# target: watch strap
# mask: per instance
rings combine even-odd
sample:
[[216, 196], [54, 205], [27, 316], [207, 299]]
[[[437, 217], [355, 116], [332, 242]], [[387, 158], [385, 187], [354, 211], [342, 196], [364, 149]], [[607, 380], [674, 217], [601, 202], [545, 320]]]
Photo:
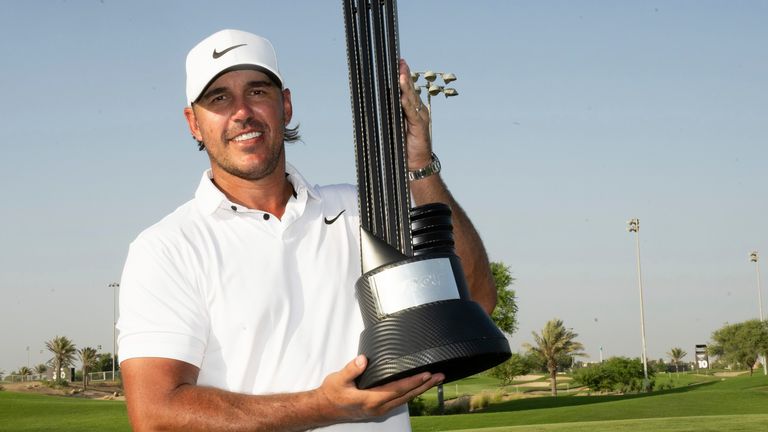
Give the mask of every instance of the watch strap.
[[438, 158], [433, 151], [431, 154], [431, 161], [426, 167], [408, 172], [408, 178], [410, 181], [419, 180], [428, 177], [441, 171], [441, 164]]

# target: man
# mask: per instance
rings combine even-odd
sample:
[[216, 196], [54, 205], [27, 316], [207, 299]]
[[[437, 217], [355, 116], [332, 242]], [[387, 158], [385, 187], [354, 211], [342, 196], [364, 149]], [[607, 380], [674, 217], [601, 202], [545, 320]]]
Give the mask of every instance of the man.
[[[445, 379], [441, 373], [423, 373], [368, 390], [357, 390], [354, 380], [366, 368], [366, 357], [355, 356], [362, 320], [354, 295], [354, 281], [360, 276], [359, 223], [355, 188], [349, 185], [311, 186], [285, 161], [284, 140], [295, 138], [297, 130], [288, 128], [292, 117], [291, 93], [284, 84], [271, 43], [261, 37], [237, 30], [223, 30], [208, 37], [190, 51], [187, 58], [187, 107], [184, 111], [191, 133], [208, 154], [212, 167], [204, 174], [194, 198], [139, 236], [131, 245], [121, 282], [119, 334], [121, 366], [131, 423], [136, 430], [303, 430], [328, 426], [328, 430], [409, 430], [406, 402]], [[438, 173], [410, 182], [415, 203], [446, 202], [453, 208], [457, 251], [463, 262], [473, 298], [490, 313], [495, 305], [496, 294], [483, 246], [474, 228], [448, 192]], [[407, 125], [408, 169], [421, 170], [432, 163], [428, 113], [411, 86], [408, 65], [400, 62], [400, 84]]]

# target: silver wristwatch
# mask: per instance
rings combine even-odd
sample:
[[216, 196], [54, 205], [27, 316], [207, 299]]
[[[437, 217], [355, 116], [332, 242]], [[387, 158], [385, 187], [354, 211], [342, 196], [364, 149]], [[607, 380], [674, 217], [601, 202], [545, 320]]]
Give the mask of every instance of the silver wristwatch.
[[408, 178], [410, 181], [419, 180], [428, 177], [441, 171], [441, 164], [438, 158], [434, 152], [431, 155], [431, 161], [426, 167], [408, 172]]

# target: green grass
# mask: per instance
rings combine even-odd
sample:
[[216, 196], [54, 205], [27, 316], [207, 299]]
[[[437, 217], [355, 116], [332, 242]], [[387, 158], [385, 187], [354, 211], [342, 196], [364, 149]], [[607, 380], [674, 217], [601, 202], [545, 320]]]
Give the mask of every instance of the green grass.
[[[768, 377], [755, 375], [710, 382], [640, 395], [574, 396], [529, 398], [510, 401], [492, 405], [482, 412], [468, 415], [415, 417], [411, 420], [414, 432], [455, 430], [524, 425], [541, 425], [559, 423], [628, 421], [637, 423], [637, 419], [665, 419], [679, 417], [724, 416], [752, 414], [764, 415], [768, 409]], [[606, 425], [604, 430], [614, 430], [618, 425]], [[744, 430], [765, 430], [765, 422], [760, 429], [750, 429], [746, 425]], [[681, 422], [700, 423], [689, 418]], [[649, 426], [647, 430], [656, 430], [654, 426]], [[729, 426], [722, 430], [736, 430]], [[765, 416], [759, 421], [766, 421]]]
[[657, 387], [666, 383], [670, 383], [676, 387], [705, 382], [714, 381], [719, 381], [720, 378], [710, 375], [702, 375], [690, 373], [663, 373], [661, 374], [657, 374], [655, 378], [655, 383]]
[[741, 415], [719, 416], [662, 418], [592, 422], [568, 423], [538, 425], [531, 425], [474, 429], [464, 429], [454, 432], [469, 432], [473, 431], [492, 432], [585, 432], [601, 431], [622, 432], [749, 432], [764, 431], [768, 422], [768, 414], [760, 415]]
[[[520, 399], [492, 405], [481, 413], [451, 416], [416, 417], [411, 420], [415, 432], [452, 430], [494, 432], [539, 431], [543, 432], [630, 431], [650, 432], [725, 431], [750, 432], [765, 431], [768, 421], [768, 377], [756, 375], [716, 380], [648, 394], [619, 396], [614, 395], [546, 397]], [[0, 429], [4, 431], [38, 431], [42, 430], [71, 431], [130, 431], [124, 402], [101, 401], [0, 391]], [[463, 394], [476, 393], [497, 386], [497, 382], [490, 378], [480, 376], [458, 382]], [[679, 382], [694, 384], [711, 378], [680, 374]]]
[[127, 414], [124, 402], [93, 400], [12, 392], [6, 391], [0, 391], [0, 430], [7, 431], [45, 431], [52, 430], [65, 432], [96, 431], [130, 431]]

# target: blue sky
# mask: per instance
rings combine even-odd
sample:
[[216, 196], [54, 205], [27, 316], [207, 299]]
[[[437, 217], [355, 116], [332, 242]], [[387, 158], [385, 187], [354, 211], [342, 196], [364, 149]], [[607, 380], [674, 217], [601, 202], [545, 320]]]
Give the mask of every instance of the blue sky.
[[[766, 187], [768, 183], [768, 50], [768, 2], [753, 1], [399, 2], [401, 53], [415, 70], [429, 69], [456, 73], [459, 97], [433, 100], [435, 150], [442, 162], [444, 179], [476, 224], [492, 259], [508, 264], [517, 280], [520, 329], [511, 339], [514, 351], [550, 318], [558, 317], [575, 330], [594, 361], [601, 345], [606, 355], [640, 355], [639, 306], [633, 237], [625, 231], [627, 219], [640, 217], [648, 357], [659, 358], [676, 345], [690, 353], [720, 325], [758, 316], [755, 268], [748, 260], [750, 250], [763, 251], [763, 269], [768, 255]], [[353, 140], [341, 4], [335, 1], [235, 1], [8, 1], [0, 18], [0, 116], [5, 165], [2, 171], [0, 275], [0, 369], [7, 372], [27, 364], [27, 345], [32, 366], [49, 358], [42, 344], [56, 335], [67, 335], [79, 346], [112, 346], [112, 290], [107, 285], [119, 279], [128, 244], [138, 233], [191, 197], [208, 158], [197, 151], [184, 123], [184, 58], [189, 48], [209, 34], [223, 28], [243, 29], [269, 37], [277, 48], [281, 70], [293, 94], [295, 120], [300, 123], [304, 142], [288, 146], [288, 158], [313, 183], [354, 182]]]

